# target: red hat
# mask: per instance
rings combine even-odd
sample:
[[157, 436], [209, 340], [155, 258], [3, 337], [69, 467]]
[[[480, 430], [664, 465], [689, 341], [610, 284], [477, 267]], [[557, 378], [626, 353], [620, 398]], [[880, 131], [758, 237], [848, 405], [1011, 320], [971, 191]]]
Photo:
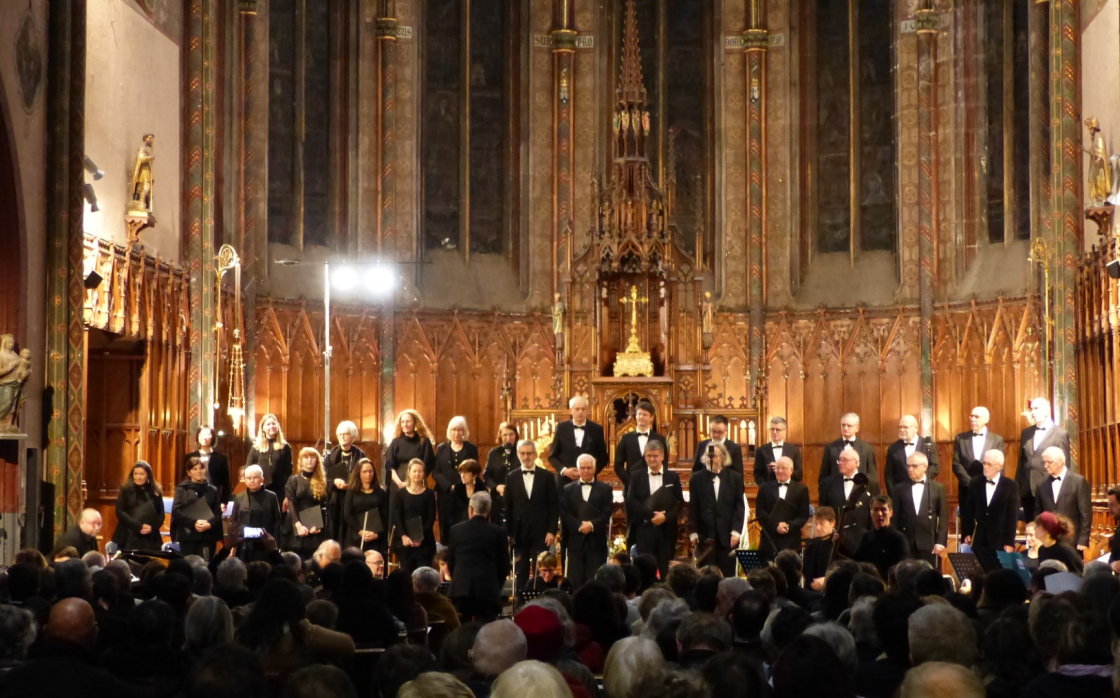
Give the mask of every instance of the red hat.
[[529, 605], [515, 616], [514, 621], [523, 632], [527, 641], [527, 659], [549, 662], [555, 659], [560, 653], [563, 647], [564, 631], [559, 619], [553, 611], [540, 606]]

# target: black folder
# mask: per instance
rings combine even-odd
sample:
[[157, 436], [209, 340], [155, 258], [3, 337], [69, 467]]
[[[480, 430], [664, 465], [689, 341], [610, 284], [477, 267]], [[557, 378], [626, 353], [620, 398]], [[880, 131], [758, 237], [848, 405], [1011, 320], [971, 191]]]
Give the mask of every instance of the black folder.
[[415, 517], [410, 519], [406, 520], [405, 525], [406, 530], [405, 533], [415, 544], [424, 540], [424, 529], [422, 517]]
[[378, 507], [365, 511], [362, 530], [369, 531], [380, 535], [383, 531], [383, 525], [379, 509]]
[[130, 514], [135, 520], [142, 524], [147, 524], [157, 529], [163, 523], [162, 519], [157, 513], [151, 501], [147, 500], [135, 507]]
[[216, 516], [205, 499], [200, 497], [182, 509], [183, 515], [194, 521], [202, 520], [203, 521], [209, 521]]
[[592, 506], [589, 502], [580, 499], [578, 510], [578, 516], [581, 521], [594, 521], [601, 513], [597, 508]]
[[662, 511], [668, 512], [677, 502], [677, 498], [672, 489], [663, 486], [650, 495], [646, 502], [646, 506], [653, 512]]
[[322, 509], [320, 505], [315, 505], [306, 509], [299, 511], [299, 520], [302, 525], [309, 529], [316, 528], [322, 531], [325, 527], [322, 513]]
[[798, 517], [800, 513], [797, 508], [786, 500], [779, 498], [769, 514], [772, 524], [783, 523], [788, 523]]

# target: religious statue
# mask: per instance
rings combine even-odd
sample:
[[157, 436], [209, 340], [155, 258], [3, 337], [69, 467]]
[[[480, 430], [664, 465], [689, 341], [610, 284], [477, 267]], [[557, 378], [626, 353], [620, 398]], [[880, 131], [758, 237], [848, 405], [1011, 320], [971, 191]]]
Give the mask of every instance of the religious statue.
[[11, 433], [18, 432], [18, 413], [24, 399], [23, 388], [31, 372], [30, 350], [24, 349], [17, 353], [14, 336], [10, 334], [0, 335], [0, 433]]
[[561, 293], [554, 293], [554, 304], [552, 307], [552, 316], [554, 335], [558, 336], [563, 334], [565, 313], [566, 309], [561, 297]]
[[154, 134], [146, 134], [143, 138], [143, 145], [138, 151], [135, 162], [130, 191], [130, 200], [128, 206], [128, 215], [147, 215], [152, 213], [153, 179], [152, 169], [154, 160], [153, 147]]
[[1091, 146], [1089, 150], [1090, 159], [1089, 166], [1089, 206], [1102, 206], [1111, 195], [1113, 186], [1110, 157], [1096, 117], [1089, 117], [1084, 121], [1090, 132]]
[[1106, 202], [1113, 205], [1120, 205], [1120, 155], [1114, 154], [1110, 160], [1113, 183], [1113, 188]]

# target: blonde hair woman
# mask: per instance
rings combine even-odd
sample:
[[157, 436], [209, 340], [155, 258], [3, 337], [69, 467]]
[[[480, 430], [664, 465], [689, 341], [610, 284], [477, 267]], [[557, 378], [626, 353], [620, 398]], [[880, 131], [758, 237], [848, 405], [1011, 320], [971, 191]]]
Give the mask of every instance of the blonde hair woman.
[[519, 434], [516, 424], [509, 422], [502, 422], [499, 426], [497, 437], [498, 445], [489, 451], [483, 474], [483, 479], [491, 494], [493, 505], [491, 520], [495, 523], [500, 524], [504, 522], [504, 497], [507, 476], [521, 467], [516, 452], [516, 446], [519, 438]]
[[396, 531], [394, 539], [399, 545], [398, 556], [401, 569], [409, 574], [417, 568], [431, 565], [436, 549], [433, 530], [436, 516], [436, 498], [434, 492], [427, 488], [423, 460], [413, 458], [408, 465], [406, 486], [394, 492], [391, 499], [392, 521]]
[[446, 433], [448, 440], [440, 444], [435, 453], [435, 464], [433, 473], [435, 480], [440, 525], [440, 541], [444, 544], [448, 544], [450, 528], [457, 520], [457, 506], [454, 489], [460, 482], [460, 465], [468, 461], [479, 461], [478, 447], [467, 440], [469, 431], [466, 419], [461, 416], [455, 416], [449, 422]]
[[287, 548], [300, 554], [307, 561], [325, 538], [324, 529], [315, 522], [304, 520], [315, 508], [319, 508], [319, 517], [325, 524], [326, 518], [327, 484], [320, 454], [315, 448], [306, 447], [300, 450], [298, 472], [290, 476], [285, 488], [285, 498], [288, 504], [288, 512], [292, 525], [292, 529]]
[[558, 670], [552, 666], [536, 660], [527, 660], [518, 663], [501, 674], [493, 684], [490, 694], [491, 698], [522, 698], [530, 695], [534, 698], [569, 698], [573, 695], [565, 680]]
[[399, 413], [396, 420], [395, 435], [388, 447], [384, 469], [388, 476], [384, 478], [391, 491], [405, 486], [407, 473], [402, 471], [412, 459], [420, 459], [424, 464], [426, 478], [434, 468], [434, 450], [430, 437], [430, 432], [420, 414], [412, 409], [405, 409]]
[[260, 465], [264, 474], [265, 488], [277, 495], [278, 499], [283, 500], [286, 483], [293, 472], [293, 459], [291, 446], [285, 440], [277, 417], [270, 413], [264, 415], [260, 420], [254, 444], [244, 465]]

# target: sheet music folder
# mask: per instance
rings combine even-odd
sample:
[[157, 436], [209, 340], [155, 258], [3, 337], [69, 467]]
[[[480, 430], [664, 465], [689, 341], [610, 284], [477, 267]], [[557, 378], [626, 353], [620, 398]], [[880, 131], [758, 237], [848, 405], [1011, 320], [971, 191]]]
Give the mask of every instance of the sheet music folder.
[[796, 507], [786, 500], [779, 498], [770, 512], [770, 518], [772, 523], [788, 523], [798, 517], [800, 513]]
[[365, 512], [363, 520], [363, 526], [362, 530], [370, 531], [379, 535], [383, 532], [383, 526], [380, 514], [379, 508], [376, 507]]
[[196, 521], [200, 520], [208, 521], [216, 516], [204, 498], [198, 498], [182, 509], [182, 512], [184, 516]]
[[414, 542], [420, 542], [424, 540], [424, 532], [423, 521], [421, 517], [415, 517], [405, 521], [405, 534]]
[[647, 497], [646, 506], [652, 511], [667, 511], [673, 507], [677, 501], [675, 494], [668, 488], [663, 486]]
[[157, 529], [163, 523], [162, 518], [158, 516], [151, 501], [147, 500], [135, 507], [130, 513], [131, 516], [142, 524], [147, 524]]
[[306, 509], [299, 511], [299, 520], [301, 524], [307, 528], [317, 528], [321, 531], [325, 528], [321, 508], [318, 504]]

